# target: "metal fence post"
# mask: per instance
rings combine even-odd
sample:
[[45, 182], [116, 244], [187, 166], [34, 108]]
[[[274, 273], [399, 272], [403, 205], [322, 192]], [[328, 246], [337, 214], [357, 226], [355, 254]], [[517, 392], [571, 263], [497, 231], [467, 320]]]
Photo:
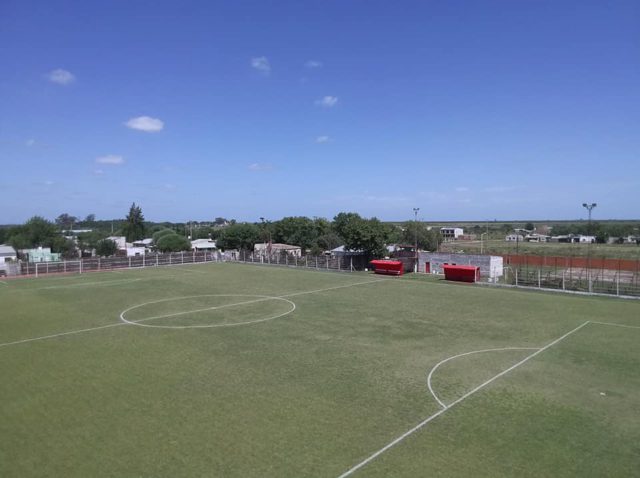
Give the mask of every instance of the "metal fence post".
[[518, 270], [516, 267], [515, 272], [515, 284], [517, 288], [518, 285]]
[[318, 268], [318, 256], [316, 256], [315, 259], [315, 266], [317, 270]]
[[562, 288], [564, 292], [565, 289], [565, 272], [563, 269], [562, 274]]
[[616, 295], [620, 296], [619, 289], [619, 271], [618, 274], [616, 276]]
[[146, 258], [146, 253], [144, 253], [142, 257], [143, 257], [142, 264], [143, 269], [145, 266], [146, 268], [146, 263], [145, 256]]
[[541, 288], [541, 272], [539, 268], [538, 271], [538, 288]]
[[184, 251], [182, 251], [181, 254], [181, 263], [184, 264]]
[[128, 268], [131, 269], [131, 256], [129, 256], [128, 259]]

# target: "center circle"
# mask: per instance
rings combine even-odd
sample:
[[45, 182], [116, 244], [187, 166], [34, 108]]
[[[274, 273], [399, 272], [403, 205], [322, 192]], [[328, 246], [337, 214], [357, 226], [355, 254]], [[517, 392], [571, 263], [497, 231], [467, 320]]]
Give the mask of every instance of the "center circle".
[[[203, 295], [185, 296], [155, 300], [135, 305], [126, 309], [120, 313], [120, 320], [127, 324], [136, 326], [153, 328], [176, 329], [203, 328], [228, 327], [246, 325], [273, 320], [291, 314], [296, 308], [295, 303], [282, 297], [244, 294], [207, 294]], [[218, 324], [192, 325], [156, 325], [142, 322], [175, 317], [179, 318], [186, 315], [225, 309], [231, 309], [254, 304], [271, 303], [275, 301], [284, 303], [288, 305], [288, 311], [270, 314], [266, 317], [238, 322]], [[127, 318], [135, 311], [147, 307], [152, 309], [165, 304], [201, 299], [212, 298], [237, 299], [229, 303], [207, 307], [202, 307], [190, 310], [180, 310], [169, 313], [162, 313], [137, 319]]]

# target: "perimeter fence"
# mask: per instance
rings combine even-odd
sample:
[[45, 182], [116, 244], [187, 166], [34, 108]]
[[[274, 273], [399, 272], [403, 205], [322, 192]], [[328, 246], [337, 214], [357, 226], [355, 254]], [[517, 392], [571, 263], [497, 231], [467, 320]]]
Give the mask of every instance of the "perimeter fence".
[[640, 296], [640, 260], [616, 259], [593, 257], [506, 255], [502, 257], [505, 265], [503, 277], [500, 282], [511, 285], [577, 292], [623, 296]]
[[246, 251], [240, 251], [237, 255], [237, 260], [244, 263], [260, 264], [265, 265], [274, 265], [290, 267], [306, 268], [320, 270], [329, 270], [343, 272], [352, 272], [365, 270], [368, 266], [368, 261], [366, 257], [357, 255], [333, 256], [324, 255], [316, 256], [298, 256], [290, 254], [265, 254]]
[[200, 263], [219, 262], [234, 260], [233, 256], [227, 253], [196, 251], [187, 251], [161, 254], [150, 254], [125, 257], [89, 258], [56, 262], [39, 262], [35, 263], [25, 262], [19, 262], [13, 263], [12, 268], [7, 270], [10, 276], [24, 276], [39, 277], [45, 275], [68, 274], [80, 274], [94, 272], [103, 272], [127, 269], [132, 269]]

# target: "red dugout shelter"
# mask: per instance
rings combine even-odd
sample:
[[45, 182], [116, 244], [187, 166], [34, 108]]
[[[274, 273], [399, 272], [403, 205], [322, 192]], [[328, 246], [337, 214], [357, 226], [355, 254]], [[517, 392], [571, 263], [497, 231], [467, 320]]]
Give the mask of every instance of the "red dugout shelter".
[[444, 274], [446, 280], [468, 282], [475, 282], [480, 280], [480, 267], [476, 266], [464, 265], [443, 265]]
[[375, 274], [398, 275], [402, 275], [404, 272], [404, 268], [403, 263], [399, 261], [385, 260], [374, 260], [369, 263], [374, 267]]

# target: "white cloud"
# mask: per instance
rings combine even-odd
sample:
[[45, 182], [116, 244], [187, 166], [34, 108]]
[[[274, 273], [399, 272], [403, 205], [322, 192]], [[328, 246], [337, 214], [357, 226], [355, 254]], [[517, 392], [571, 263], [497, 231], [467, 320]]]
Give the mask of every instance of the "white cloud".
[[32, 147], [35, 143], [35, 139], [30, 139], [25, 142], [25, 143], [27, 147]]
[[468, 192], [470, 189], [468, 187], [460, 186], [458, 187], [456, 187], [455, 190], [457, 192]]
[[493, 187], [488, 187], [483, 190], [486, 192], [488, 192], [501, 193], [515, 190], [517, 188], [514, 186], [495, 186]]
[[148, 132], [157, 132], [161, 131], [164, 127], [164, 122], [156, 118], [152, 118], [148, 116], [141, 116], [139, 117], [131, 118], [124, 124], [131, 129]]
[[250, 62], [251, 66], [264, 74], [268, 75], [271, 71], [271, 66], [268, 59], [263, 56], [259, 57], [252, 58]]
[[315, 140], [315, 142], [320, 144], [327, 143], [331, 141], [331, 138], [328, 136], [318, 136]]
[[314, 60], [310, 60], [306, 62], [305, 63], [304, 67], [311, 69], [319, 68], [323, 67], [323, 63], [320, 61]]
[[253, 163], [248, 166], [248, 170], [257, 172], [258, 171], [265, 171], [272, 170], [273, 168], [271, 164], [265, 163]]
[[315, 101], [315, 104], [322, 107], [326, 108], [330, 108], [335, 106], [338, 102], [338, 98], [334, 96], [326, 96], [321, 99]]
[[124, 163], [124, 159], [122, 156], [116, 155], [105, 155], [107, 156], [103, 156], [96, 158], [95, 162], [99, 164], [116, 165], [120, 165]]
[[45, 180], [43, 185], [50, 186], [54, 184], [54, 181], [50, 180]]
[[52, 82], [61, 85], [69, 85], [75, 81], [75, 76], [70, 72], [66, 70], [62, 69], [57, 69], [52, 71], [47, 74], [47, 78]]
[[95, 171], [94, 169], [94, 174], [98, 176], [103, 175], [104, 175], [104, 170], [100, 169], [96, 169]]

